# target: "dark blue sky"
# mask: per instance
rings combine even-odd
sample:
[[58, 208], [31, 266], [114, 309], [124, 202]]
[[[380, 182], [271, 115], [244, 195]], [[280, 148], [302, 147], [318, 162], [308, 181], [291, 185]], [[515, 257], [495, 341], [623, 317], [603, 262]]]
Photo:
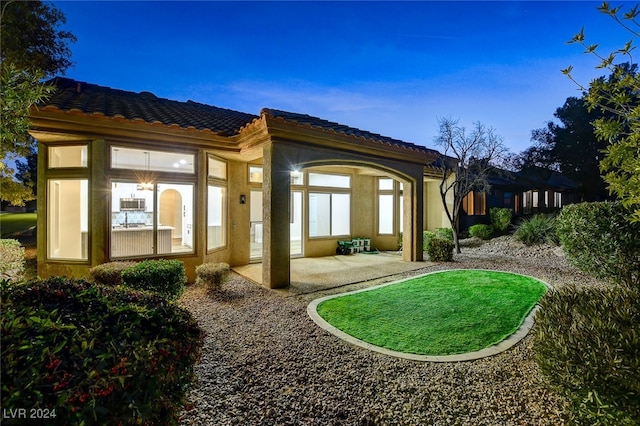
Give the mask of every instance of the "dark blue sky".
[[573, 64], [578, 78], [585, 82], [602, 74], [594, 69], [595, 59], [583, 54], [581, 47], [564, 43], [584, 26], [588, 41], [600, 44], [603, 54], [622, 46], [630, 37], [610, 19], [596, 11], [599, 2], [211, 2], [171, 2], [167, 1], [121, 2], [56, 1], [55, 5], [68, 17], [65, 27], [79, 38], [72, 47], [74, 66], [65, 73], [70, 78], [126, 90], [152, 92], [159, 96], [179, 100], [191, 100], [256, 114], [264, 107], [304, 113], [411, 142], [432, 147], [438, 117], [453, 117], [470, 128], [475, 120], [494, 127], [515, 153], [529, 146], [530, 131], [544, 126], [568, 96], [580, 95], [575, 86], [559, 70]]

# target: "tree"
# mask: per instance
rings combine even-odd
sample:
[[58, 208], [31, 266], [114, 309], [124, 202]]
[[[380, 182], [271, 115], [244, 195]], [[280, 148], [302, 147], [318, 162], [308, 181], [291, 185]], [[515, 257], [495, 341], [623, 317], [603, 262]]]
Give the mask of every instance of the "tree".
[[68, 44], [77, 40], [72, 34], [57, 28], [66, 22], [64, 15], [54, 6], [38, 1], [0, 1], [0, 124], [2, 128], [0, 135], [0, 184], [1, 188], [0, 197], [17, 205], [23, 205], [24, 201], [33, 198], [30, 188], [21, 184], [13, 179], [14, 170], [7, 166], [6, 160], [28, 156], [35, 147], [35, 141], [28, 135], [29, 123], [28, 116], [31, 107], [44, 100], [53, 92], [53, 88], [44, 84], [42, 80], [57, 73], [62, 73], [71, 65]]
[[68, 44], [76, 41], [76, 37], [72, 33], [57, 29], [60, 25], [66, 23], [66, 18], [60, 10], [49, 4], [39, 1], [0, 1], [1, 8], [0, 15], [0, 56], [3, 63], [10, 63], [21, 70], [33, 72], [38, 71], [43, 72], [45, 77], [51, 77], [58, 73], [62, 73], [73, 64], [70, 60], [71, 54]]
[[36, 149], [33, 149], [31, 154], [25, 157], [24, 161], [20, 160], [15, 160], [16, 167], [15, 178], [18, 182], [22, 182], [26, 186], [31, 187], [33, 194], [37, 195], [37, 168], [38, 154]]
[[[627, 12], [623, 14], [620, 7], [611, 8], [605, 1], [598, 10], [609, 16], [630, 34], [632, 38], [620, 49], [607, 55], [601, 55], [598, 51], [598, 45], [585, 43], [584, 27], [570, 42], [581, 45], [585, 48], [585, 53], [593, 55], [600, 61], [596, 68], [609, 70], [611, 74], [608, 79], [602, 78], [595, 79], [590, 83], [586, 97], [587, 104], [591, 110], [597, 109], [609, 114], [594, 121], [597, 138], [607, 143], [604, 157], [600, 164], [601, 171], [610, 191], [618, 196], [625, 206], [632, 210], [630, 221], [640, 221], [640, 77], [634, 68], [632, 53], [636, 46], [635, 37], [639, 36], [640, 25], [636, 20], [640, 14], [637, 4]], [[582, 89], [587, 90], [571, 76], [573, 67], [570, 66], [562, 71]], [[621, 57], [626, 60], [621, 63], [614, 63]]]
[[602, 148], [595, 133], [595, 129], [592, 123], [603, 116], [602, 112], [598, 110], [589, 110], [584, 98], [568, 97], [563, 106], [557, 109], [554, 115], [560, 123], [549, 121], [544, 128], [533, 130], [531, 139], [535, 144], [521, 153], [512, 162], [517, 170], [522, 170], [532, 166], [558, 171], [579, 184], [578, 190], [586, 201], [598, 201], [608, 198], [605, 183], [600, 174], [599, 164], [603, 157]]
[[[438, 134], [433, 141], [442, 148], [442, 156], [440, 160], [442, 175], [440, 186], [440, 193], [444, 208], [453, 230], [456, 252], [460, 254], [459, 237], [459, 212], [464, 197], [471, 191], [487, 191], [491, 188], [487, 179], [490, 173], [494, 171], [498, 162], [502, 161], [506, 151], [502, 138], [496, 134], [494, 128], [487, 128], [479, 122], [475, 123], [473, 129], [467, 134], [465, 127], [459, 125], [458, 120], [453, 120], [449, 118], [438, 119]], [[452, 207], [447, 202], [448, 198], [453, 198]]]

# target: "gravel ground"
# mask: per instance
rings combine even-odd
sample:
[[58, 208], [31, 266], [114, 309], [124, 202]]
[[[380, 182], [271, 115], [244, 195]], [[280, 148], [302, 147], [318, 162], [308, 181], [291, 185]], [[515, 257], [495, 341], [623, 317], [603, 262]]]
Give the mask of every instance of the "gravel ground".
[[[318, 327], [307, 315], [306, 306], [310, 300], [325, 294], [295, 296], [262, 288], [234, 274], [220, 295], [210, 295], [202, 287], [190, 286], [181, 301], [195, 316], [207, 334], [200, 363], [196, 367], [198, 380], [186, 396], [189, 402], [182, 416], [181, 425], [558, 425], [569, 424], [568, 410], [561, 398], [545, 387], [542, 376], [535, 362], [531, 334], [510, 350], [496, 356], [475, 361], [456, 363], [424, 363], [397, 359], [350, 345]], [[555, 286], [571, 283], [589, 285], [598, 283], [573, 269], [556, 248], [545, 246], [529, 248], [505, 236], [484, 244], [474, 240], [463, 241], [463, 253], [456, 255], [453, 262], [440, 264], [404, 275], [414, 275], [435, 270], [459, 268], [479, 268], [510, 271], [535, 276]]]

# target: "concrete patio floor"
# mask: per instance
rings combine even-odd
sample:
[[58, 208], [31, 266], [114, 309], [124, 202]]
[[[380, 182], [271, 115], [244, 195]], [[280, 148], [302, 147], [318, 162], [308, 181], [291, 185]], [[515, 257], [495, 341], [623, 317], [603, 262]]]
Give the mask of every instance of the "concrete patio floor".
[[[414, 262], [403, 261], [401, 255], [388, 253], [368, 254], [359, 253], [352, 255], [305, 258], [297, 258], [291, 259], [290, 286], [287, 292], [295, 294], [305, 294], [344, 286], [361, 282], [369, 281], [423, 268], [432, 264], [426, 261]], [[256, 263], [231, 268], [236, 272], [248, 279], [262, 285], [262, 263]]]

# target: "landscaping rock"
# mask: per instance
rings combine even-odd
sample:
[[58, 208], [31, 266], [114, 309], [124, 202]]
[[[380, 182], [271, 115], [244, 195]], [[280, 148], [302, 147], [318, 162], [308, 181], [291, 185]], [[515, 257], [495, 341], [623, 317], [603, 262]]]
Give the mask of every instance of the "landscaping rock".
[[[208, 293], [204, 287], [190, 286], [179, 301], [193, 313], [206, 333], [202, 359], [196, 368], [198, 380], [188, 394], [188, 407], [182, 414], [181, 425], [445, 425], [453, 424], [468, 425], [560, 425], [569, 423], [568, 409], [562, 398], [547, 388], [535, 361], [531, 335], [507, 351], [493, 357], [462, 363], [426, 363], [398, 359], [350, 345], [320, 328], [307, 315], [306, 308], [310, 299], [319, 295], [296, 296], [259, 287], [232, 273], [224, 290], [235, 297], [222, 297]], [[441, 269], [474, 268], [510, 271], [535, 276], [557, 287], [565, 284], [596, 285], [600, 283], [578, 272], [550, 246], [527, 247], [508, 237], [500, 237], [476, 246], [463, 244], [462, 253], [455, 255], [453, 262], [444, 262], [384, 280], [388, 281]]]

